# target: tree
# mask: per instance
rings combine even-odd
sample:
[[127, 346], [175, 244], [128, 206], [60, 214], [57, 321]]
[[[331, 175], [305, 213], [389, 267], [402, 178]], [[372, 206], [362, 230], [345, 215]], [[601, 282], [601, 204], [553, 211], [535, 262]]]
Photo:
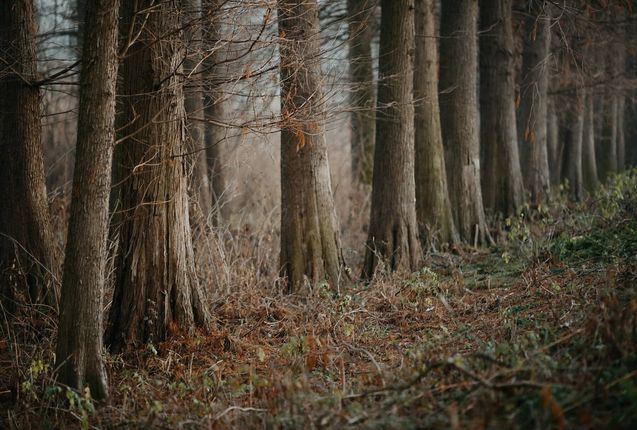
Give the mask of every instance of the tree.
[[547, 143], [550, 178], [550, 186], [557, 186], [560, 184], [561, 174], [561, 160], [560, 158], [561, 148], [559, 136], [559, 115], [556, 110], [554, 97], [550, 97], [548, 102], [547, 111]]
[[139, 35], [130, 41], [120, 68], [122, 97], [121, 114], [127, 125], [122, 131], [122, 163], [124, 181], [120, 185], [122, 213], [114, 295], [109, 318], [106, 341], [112, 351], [119, 351], [133, 345], [162, 341], [174, 330], [190, 332], [196, 324], [206, 326], [210, 321], [205, 290], [200, 286], [195, 272], [187, 193], [187, 150], [184, 142], [186, 117], [182, 84], [179, 75], [182, 71], [181, 63], [184, 57], [183, 46], [179, 30], [182, 25], [176, 2], [156, 2], [145, 0], [137, 2], [123, 2], [122, 17], [125, 34]]
[[596, 156], [595, 151], [595, 132], [594, 109], [594, 96], [592, 92], [588, 91], [585, 97], [585, 110], [583, 124], [582, 161], [582, 168], [583, 186], [590, 194], [598, 187], [599, 183], [597, 172]]
[[[41, 140], [41, 100], [37, 69], [36, 46], [36, 24], [33, 0], [5, 0], [0, 6], [0, 149], [0, 197], [4, 203], [0, 205], [0, 297], [7, 299], [6, 305], [22, 294], [33, 303], [44, 303], [55, 306], [57, 302], [53, 279], [56, 272], [56, 255], [48, 208]], [[26, 291], [20, 291], [22, 282], [26, 284]]]
[[545, 1], [529, 0], [527, 15], [524, 21], [524, 40], [522, 74], [521, 97], [518, 120], [518, 134], [520, 141], [520, 156], [525, 188], [530, 194], [530, 204], [537, 205], [543, 203], [548, 199], [550, 191], [550, 181], [547, 138], [547, 119], [549, 64], [551, 34], [550, 23], [550, 7]]
[[185, 84], [184, 88], [185, 98], [185, 107], [188, 119], [188, 151], [192, 154], [193, 166], [190, 182], [191, 195], [200, 215], [205, 219], [211, 215], [212, 208], [211, 203], [212, 194], [208, 176], [208, 170], [205, 143], [205, 132], [204, 125], [201, 119], [204, 113], [204, 104], [201, 74], [202, 54], [202, 5], [201, 0], [182, 0], [183, 15], [185, 19], [184, 30], [186, 55], [184, 59], [184, 66]]
[[352, 170], [353, 178], [355, 183], [371, 184], [373, 165], [373, 154], [375, 131], [375, 104], [371, 46], [373, 34], [372, 16], [376, 0], [347, 0], [347, 8], [349, 31], [350, 79], [353, 86], [351, 96], [351, 125], [352, 135], [351, 140]]
[[573, 101], [568, 116], [569, 127], [565, 145], [565, 153], [563, 159], [564, 164], [562, 171], [569, 183], [569, 188], [571, 196], [574, 200], [581, 200], [583, 196], [583, 188], [582, 151], [583, 141], [584, 119], [584, 98], [582, 88], [577, 88], [572, 96]]
[[338, 287], [341, 280], [341, 265], [339, 237], [332, 193], [326, 141], [323, 130], [324, 102], [321, 88], [320, 55], [320, 44], [318, 8], [315, 0], [278, 0], [278, 26], [281, 37], [280, 48], [281, 112], [282, 116], [281, 133], [281, 239], [280, 262], [281, 272], [290, 291], [297, 291], [304, 286], [306, 275], [312, 285], [327, 280], [334, 287]]
[[203, 0], [203, 16], [204, 20], [203, 37], [203, 42], [206, 55], [203, 62], [204, 78], [204, 108], [205, 130], [205, 142], [208, 171], [208, 176], [211, 184], [212, 224], [217, 226], [224, 217], [224, 205], [222, 200], [226, 190], [225, 178], [222, 167], [221, 143], [226, 139], [227, 129], [220, 125], [224, 116], [224, 96], [221, 90], [223, 76], [221, 74], [221, 69], [218, 65], [222, 59], [220, 48], [217, 44], [220, 38], [220, 20], [222, 0]]
[[447, 0], [442, 3], [441, 23], [440, 72], [440, 106], [443, 141], [446, 148], [449, 188], [452, 211], [461, 240], [471, 243], [483, 243], [490, 239], [485, 219], [480, 178], [479, 135], [479, 119], [477, 95], [478, 46], [477, 36], [478, 0]]
[[458, 242], [458, 236], [453, 220], [449, 198], [438, 100], [438, 52], [435, 23], [435, 2], [431, 0], [416, 0], [415, 27], [416, 31], [414, 76], [415, 120], [415, 172], [417, 221], [421, 231], [421, 238], [428, 237], [430, 241], [434, 234], [441, 243]]
[[59, 366], [59, 381], [80, 390], [88, 384], [93, 398], [102, 399], [108, 396], [107, 377], [102, 358], [102, 300], [107, 252], [108, 216], [112, 158], [114, 141], [115, 99], [118, 61], [117, 54], [117, 25], [119, 0], [100, 0], [87, 3], [85, 19], [86, 25], [83, 43], [76, 159], [68, 235], [63, 274], [56, 356]]
[[413, 81], [413, 57], [415, 33], [414, 20], [414, 0], [399, 1], [383, 0], [381, 4], [381, 27], [379, 59], [379, 82], [377, 99], [376, 134], [372, 188], [371, 214], [363, 276], [368, 279], [372, 278], [381, 258], [390, 270], [415, 270], [421, 261], [421, 249], [418, 237], [415, 202], [415, 187]]
[[482, 29], [480, 36], [480, 95], [482, 186], [484, 204], [488, 209], [506, 216], [514, 215], [524, 200], [524, 190], [519, 160], [515, 108], [515, 73], [514, 46], [512, 22], [512, 0], [481, 0], [480, 5], [480, 22]]

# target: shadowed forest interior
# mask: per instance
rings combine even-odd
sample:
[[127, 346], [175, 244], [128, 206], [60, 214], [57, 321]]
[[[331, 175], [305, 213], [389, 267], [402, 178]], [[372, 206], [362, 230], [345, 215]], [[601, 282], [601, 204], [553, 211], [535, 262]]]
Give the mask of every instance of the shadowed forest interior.
[[0, 13], [0, 429], [81, 428], [477, 428], [636, 428], [637, 412], [637, 2], [627, 0], [1, 0]]

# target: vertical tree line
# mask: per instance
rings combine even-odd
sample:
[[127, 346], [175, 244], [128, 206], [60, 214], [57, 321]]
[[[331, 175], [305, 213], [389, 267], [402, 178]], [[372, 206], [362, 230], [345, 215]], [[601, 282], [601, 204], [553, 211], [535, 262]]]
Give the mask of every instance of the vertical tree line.
[[[3, 307], [15, 313], [23, 306], [36, 305], [59, 317], [56, 356], [59, 382], [79, 390], [88, 386], [94, 399], [109, 397], [103, 349], [116, 354], [163, 341], [175, 334], [189, 335], [213, 326], [217, 285], [197, 267], [197, 257], [219, 248], [196, 245], [223, 241], [248, 225], [232, 224], [222, 144], [257, 130], [279, 143], [280, 199], [271, 209], [278, 214], [278, 256], [272, 281], [289, 293], [309, 294], [319, 286], [328, 286], [333, 295], [356, 280], [347, 263], [360, 268], [360, 281], [372, 283], [379, 272], [409, 273], [420, 269], [429, 251], [469, 249], [495, 244], [503, 235], [499, 221], [525, 212], [533, 217], [565, 185], [572, 200], [582, 201], [615, 174], [635, 164], [637, 116], [634, 100], [636, 57], [629, 47], [635, 35], [634, 12], [619, 0], [594, 8], [585, 2], [570, 0], [561, 4], [537, 0], [333, 0], [278, 0], [271, 4], [214, 0], [76, 1], [80, 64], [44, 75], [39, 72], [37, 14], [33, 0], [5, 0], [0, 7], [0, 183], [0, 296]], [[42, 94], [55, 79], [70, 79], [79, 72], [74, 171], [65, 243], [57, 240], [48, 206], [42, 132]], [[354, 186], [371, 201], [359, 260], [346, 263], [334, 194], [341, 182]], [[328, 158], [335, 144], [348, 148], [347, 179], [336, 177]], [[335, 4], [341, 6], [332, 21], [343, 23], [338, 31], [322, 29], [322, 13]], [[333, 144], [327, 138], [331, 126], [338, 123], [344, 138]], [[348, 91], [335, 92], [328, 82], [334, 76]], [[253, 116], [246, 120], [244, 101], [252, 102]], [[66, 248], [60, 277], [58, 248]], [[332, 73], [341, 62], [348, 68]]]

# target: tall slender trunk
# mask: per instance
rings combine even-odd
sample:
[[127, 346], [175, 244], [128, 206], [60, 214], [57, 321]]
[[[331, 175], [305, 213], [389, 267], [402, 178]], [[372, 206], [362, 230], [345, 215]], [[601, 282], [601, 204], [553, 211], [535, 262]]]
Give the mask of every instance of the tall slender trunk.
[[582, 150], [582, 165], [583, 185], [587, 192], [592, 193], [598, 187], [599, 183], [597, 171], [595, 148], [594, 95], [589, 91], [585, 98], [585, 108], [583, 137]]
[[121, 66], [122, 114], [128, 125], [122, 132], [126, 137], [122, 143], [122, 166], [125, 171], [121, 191], [122, 211], [123, 215], [116, 272], [116, 282], [106, 341], [112, 351], [117, 351], [147, 342], [160, 342], [175, 330], [191, 331], [195, 324], [206, 325], [210, 322], [205, 290], [200, 287], [196, 276], [190, 226], [187, 187], [187, 167], [185, 137], [186, 118], [182, 85], [178, 75], [182, 72], [180, 65], [183, 58], [179, 13], [176, 2], [162, 2], [158, 4], [151, 0], [126, 2], [121, 6], [125, 29], [133, 25], [132, 34], [140, 33], [135, 42], [129, 49]]
[[619, 171], [625, 170], [626, 165], [626, 121], [625, 117], [626, 107], [626, 97], [620, 93], [618, 103], [617, 128], [617, 166]]
[[53, 275], [57, 272], [56, 255], [47, 200], [41, 137], [41, 95], [37, 85], [36, 26], [33, 0], [4, 0], [0, 6], [0, 119], [0, 200], [0, 264], [0, 296], [6, 299], [5, 305], [12, 309], [14, 300], [21, 300], [20, 295], [33, 303], [44, 303], [54, 306], [57, 302]]
[[582, 90], [578, 89], [573, 97], [573, 102], [568, 117], [569, 127], [563, 160], [564, 165], [562, 170], [569, 183], [570, 197], [579, 202], [583, 197], [583, 189], [582, 153], [584, 124], [584, 99]]
[[544, 202], [549, 198], [550, 186], [550, 180], [547, 143], [547, 116], [549, 65], [551, 32], [550, 23], [550, 11], [546, 3], [530, 0], [529, 13], [525, 21], [525, 32], [523, 58], [521, 100], [518, 121], [518, 137], [520, 141], [520, 154], [525, 186], [526, 190], [530, 192], [530, 204], [537, 205]]
[[483, 198], [486, 208], [506, 216], [514, 215], [524, 200], [524, 190], [519, 160], [515, 108], [515, 73], [512, 19], [512, 0], [481, 0], [480, 7], [482, 31], [480, 37], [480, 96], [482, 183]]
[[415, 25], [416, 29], [414, 77], [415, 119], [415, 171], [417, 220], [420, 227], [421, 239], [426, 239], [431, 245], [438, 241], [445, 243], [455, 242], [459, 240], [452, 216], [447, 184], [447, 176], [444, 156], [438, 99], [438, 45], [435, 21], [435, 0], [416, 0], [416, 8]]
[[204, 107], [205, 129], [205, 142], [208, 171], [208, 175], [211, 185], [212, 221], [215, 226], [219, 225], [223, 219], [227, 218], [225, 202], [227, 201], [227, 194], [222, 155], [222, 142], [226, 139], [227, 129], [220, 125], [224, 118], [224, 100], [223, 87], [221, 82], [224, 78], [221, 67], [217, 65], [222, 59], [222, 49], [219, 43], [221, 18], [223, 0], [203, 0], [203, 14], [204, 18], [203, 41], [206, 56], [203, 63], [204, 74]]
[[373, 28], [371, 21], [376, 0], [347, 0], [348, 11], [350, 72], [350, 79], [353, 86], [351, 96], [351, 150], [353, 179], [355, 183], [371, 184], [373, 167], [373, 153], [375, 133], [375, 107], [371, 44], [373, 35]]
[[477, 95], [478, 44], [477, 37], [478, 0], [445, 0], [442, 4], [441, 24], [440, 71], [440, 103], [442, 132], [447, 160], [449, 188], [453, 217], [462, 240], [469, 243], [486, 243], [490, 238], [485, 220], [480, 179], [480, 156], [479, 152], [480, 126]]
[[204, 115], [204, 105], [202, 81], [202, 26], [203, 22], [202, 15], [202, 5], [201, 0], [182, 0], [181, 2], [184, 13], [184, 41], [186, 52], [186, 56], [183, 63], [185, 79], [184, 83], [185, 107], [188, 119], [187, 148], [192, 155], [193, 163], [192, 173], [190, 177], [190, 192], [197, 211], [193, 211], [193, 219], [195, 214], [203, 216], [205, 221], [210, 215], [212, 210], [211, 201], [212, 194], [208, 176], [208, 170], [205, 143], [205, 133], [204, 124], [201, 120]]
[[282, 114], [281, 143], [281, 243], [280, 265], [282, 274], [290, 291], [298, 291], [304, 286], [306, 276], [312, 285], [327, 280], [336, 289], [341, 281], [341, 263], [339, 238], [332, 192], [326, 142], [324, 132], [324, 102], [321, 89], [320, 42], [318, 8], [316, 0], [278, 0], [278, 19], [279, 33], [285, 35], [280, 44], [281, 110]]
[[382, 107], [377, 116], [370, 225], [363, 271], [363, 276], [368, 279], [372, 278], [381, 259], [389, 270], [415, 270], [421, 262], [421, 249], [418, 236], [415, 202], [415, 187], [413, 81], [413, 57], [415, 33], [414, 20], [414, 0], [406, 0], [398, 2], [391, 0], [382, 0], [379, 63], [378, 107]]
[[97, 0], [87, 3], [83, 46], [76, 157], [70, 219], [63, 277], [56, 354], [59, 366], [59, 381], [80, 390], [89, 385], [92, 397], [102, 399], [108, 396], [107, 376], [102, 358], [102, 300], [107, 252], [108, 215], [111, 178], [111, 168], [114, 140], [115, 97], [118, 61], [117, 56], [117, 24], [119, 0]]
[[604, 97], [604, 113], [603, 136], [597, 148], [599, 160], [599, 177], [602, 182], [606, 182], [611, 175], [617, 172], [617, 132], [618, 100], [615, 94], [611, 94]]
[[547, 140], [550, 180], [550, 185], [554, 187], [559, 185], [561, 181], [561, 162], [560, 157], [561, 151], [561, 147], [559, 135], [559, 115], [555, 108], [555, 101], [553, 97], [550, 97], [548, 102], [547, 115]]

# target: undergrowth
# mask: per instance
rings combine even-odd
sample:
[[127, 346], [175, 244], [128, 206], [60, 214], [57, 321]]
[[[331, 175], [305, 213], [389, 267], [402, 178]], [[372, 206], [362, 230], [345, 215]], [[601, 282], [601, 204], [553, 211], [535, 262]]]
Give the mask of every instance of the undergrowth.
[[449, 253], [430, 253], [422, 270], [407, 276], [380, 274], [372, 285], [354, 284], [336, 293], [320, 285], [308, 296], [284, 295], [277, 286], [274, 229], [226, 231], [221, 239], [206, 245], [221, 258], [204, 262], [219, 273], [214, 279], [217, 300], [212, 304], [216, 321], [211, 329], [192, 336], [174, 335], [170, 340], [123, 355], [106, 355], [112, 400], [107, 404], [94, 404], [88, 391], [76, 392], [55, 384], [54, 357], [55, 318], [36, 308], [21, 309], [19, 315], [4, 315], [0, 345], [0, 428], [433, 428], [635, 428], [637, 424], [637, 217], [637, 171], [615, 177], [610, 184], [579, 205], [559, 199], [549, 207], [529, 212], [504, 222], [498, 245], [487, 251], [456, 247]]

